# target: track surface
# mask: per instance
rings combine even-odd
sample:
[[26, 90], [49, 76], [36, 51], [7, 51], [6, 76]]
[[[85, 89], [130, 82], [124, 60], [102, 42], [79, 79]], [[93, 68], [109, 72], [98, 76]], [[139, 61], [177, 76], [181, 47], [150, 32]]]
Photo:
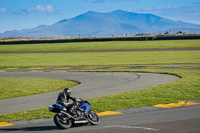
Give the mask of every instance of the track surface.
[[[47, 119], [28, 121], [23, 121], [13, 122], [14, 126], [6, 127], [1, 127], [0, 132], [4, 133], [8, 132], [21, 133], [19, 132], [32, 133], [38, 132], [36, 133], [44, 132], [53, 133], [57, 132], [62, 133], [70, 132], [85, 133], [99, 133], [103, 132], [108, 133], [112, 132], [119, 133], [123, 132], [126, 133], [136, 132], [139, 133], [149, 133], [160, 132], [164, 133], [183, 132], [200, 132], [200, 113], [200, 104], [195, 106], [191, 106], [169, 109], [152, 108], [150, 107], [145, 110], [141, 110], [137, 112], [131, 112], [120, 115], [110, 116], [105, 116], [100, 118], [101, 122], [99, 126], [92, 126], [88, 125], [80, 126], [73, 127], [67, 130], [59, 130], [54, 124], [52, 119]], [[0, 72], [0, 78], [48, 78], [70, 80], [76, 80], [82, 83], [78, 86], [72, 88], [72, 94], [77, 97], [81, 97], [85, 99], [90, 98], [96, 97], [138, 89], [140, 89], [177, 80], [178, 80], [178, 77], [170, 75], [156, 74], [142, 73], [110, 72], [104, 72], [102, 73], [96, 72], [32, 72]], [[8, 112], [13, 112], [26, 109], [36, 108], [49, 105], [55, 103], [55, 100], [59, 91], [51, 93], [32, 96], [3, 100], [0, 100], [0, 107], [5, 107], [0, 109], [1, 113]]]
[[101, 123], [97, 126], [86, 125], [82, 125], [76, 126], [66, 130], [61, 130], [57, 128], [53, 122], [53, 119], [48, 119], [28, 121], [14, 122], [14, 126], [0, 128], [0, 133], [22, 133], [20, 132], [29, 133], [74, 133], [72, 132], [81, 133], [137, 133], [200, 133], [200, 105], [195, 105], [197, 106], [192, 106], [176, 108], [160, 110], [154, 110], [135, 112], [120, 115], [108, 116], [100, 117]]
[[18, 54], [33, 53], [81, 53], [96, 52], [144, 52], [159, 51], [199, 51], [200, 49], [200, 48], [196, 47], [198, 48], [160, 48], [144, 49], [120, 49], [112, 50], [114, 49], [108, 50], [81, 50], [65, 51], [20, 51], [2, 52], [0, 50], [0, 54]]
[[[178, 77], [170, 75], [159, 74], [145, 73], [138, 73], [116, 72], [63, 72], [0, 72], [0, 78], [51, 78], [56, 79], [73, 80], [81, 82], [81, 84], [73, 88], [72, 89], [72, 96], [79, 97], [86, 99], [92, 98], [99, 97], [112, 94], [144, 88], [161, 84], [167, 83], [178, 79]], [[10, 99], [0, 100], [0, 107], [4, 107], [0, 109], [0, 114], [14, 112], [24, 110], [37, 108], [47, 106], [51, 104], [55, 103], [57, 96], [60, 91], [56, 91], [58, 92], [53, 92], [49, 93], [30, 96], [15, 98]]]

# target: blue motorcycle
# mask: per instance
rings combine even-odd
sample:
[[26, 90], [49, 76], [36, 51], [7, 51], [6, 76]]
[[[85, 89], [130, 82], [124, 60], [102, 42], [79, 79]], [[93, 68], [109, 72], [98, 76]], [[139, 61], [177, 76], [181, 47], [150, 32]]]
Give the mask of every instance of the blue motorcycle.
[[69, 104], [69, 107], [65, 107], [59, 104], [50, 105], [48, 108], [49, 108], [49, 111], [56, 113], [57, 113], [54, 117], [54, 122], [56, 125], [58, 127], [62, 129], [67, 129], [71, 127], [73, 123], [74, 124], [87, 124], [89, 123], [93, 125], [98, 125], [100, 123], [99, 116], [94, 112], [90, 110], [91, 106], [89, 102], [80, 98], [79, 97], [76, 101], [75, 105], [77, 105], [77, 107], [75, 111], [75, 114], [73, 114], [69, 112], [70, 106]]

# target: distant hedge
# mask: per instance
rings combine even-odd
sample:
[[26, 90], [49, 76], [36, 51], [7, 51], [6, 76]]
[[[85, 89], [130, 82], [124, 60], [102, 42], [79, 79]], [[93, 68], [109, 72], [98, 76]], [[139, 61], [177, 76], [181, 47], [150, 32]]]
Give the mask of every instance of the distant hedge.
[[4, 39], [0, 39], [0, 44], [26, 44], [43, 43], [56, 43], [73, 42], [83, 42], [100, 41], [140, 41], [157, 40], [174, 40], [191, 39], [200, 39], [200, 34], [189, 34], [185, 35], [153, 35], [139, 36], [121, 37], [95, 37], [77, 38], [41, 38], [43, 39], [22, 38]]
[[156, 36], [158, 37], [154, 40], [175, 40], [190, 39], [200, 39], [200, 34], [192, 34], [190, 35], [162, 35]]

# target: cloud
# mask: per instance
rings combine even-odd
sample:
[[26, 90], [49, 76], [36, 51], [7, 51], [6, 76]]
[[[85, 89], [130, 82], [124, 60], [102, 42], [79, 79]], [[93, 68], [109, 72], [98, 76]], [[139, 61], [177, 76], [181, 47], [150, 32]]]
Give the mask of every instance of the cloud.
[[0, 13], [6, 13], [7, 11], [7, 9], [5, 8], [0, 8]]
[[36, 5], [36, 6], [25, 8], [27, 9], [22, 9], [14, 11], [8, 11], [4, 8], [0, 8], [0, 13], [6, 13], [10, 15], [26, 15], [32, 13], [44, 13], [51, 14], [55, 14], [59, 11], [56, 11], [52, 5], [44, 5], [46, 6], [40, 5]]
[[46, 13], [54, 12], [54, 7], [51, 5], [41, 6], [43, 5], [36, 5], [35, 7], [31, 7], [25, 10], [28, 12], [48, 12]]
[[99, 3], [112, 2], [120, 2], [131, 1], [129, 0], [83, 0], [86, 2], [95, 3]]

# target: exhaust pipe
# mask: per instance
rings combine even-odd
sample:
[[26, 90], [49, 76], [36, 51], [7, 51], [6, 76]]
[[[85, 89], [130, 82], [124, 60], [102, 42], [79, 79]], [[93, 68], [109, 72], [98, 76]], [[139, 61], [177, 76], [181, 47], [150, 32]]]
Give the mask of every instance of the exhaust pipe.
[[61, 111], [61, 113], [66, 115], [66, 116], [70, 118], [75, 119], [73, 116], [68, 113], [64, 111]]

